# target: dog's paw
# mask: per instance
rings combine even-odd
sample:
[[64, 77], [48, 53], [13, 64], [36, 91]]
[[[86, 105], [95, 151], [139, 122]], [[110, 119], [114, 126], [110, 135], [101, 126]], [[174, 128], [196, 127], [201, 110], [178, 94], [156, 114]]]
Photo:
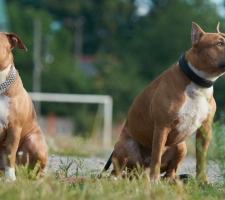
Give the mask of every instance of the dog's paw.
[[203, 180], [205, 181], [199, 181], [199, 187], [204, 187], [208, 185], [212, 185], [213, 184], [209, 181], [207, 180]]
[[150, 181], [150, 185], [157, 185], [161, 183], [160, 179], [151, 179]]
[[110, 175], [111, 176], [107, 177], [108, 180], [117, 182], [120, 178], [121, 180], [121, 177], [120, 176]]
[[199, 184], [199, 186], [209, 185], [210, 183], [210, 182], [206, 176], [197, 176], [196, 178]]
[[15, 172], [15, 168], [11, 168], [7, 166], [6, 168], [5, 166], [5, 181], [10, 182], [11, 181], [15, 181], [16, 179]]
[[174, 178], [167, 177], [163, 178], [164, 181], [165, 182], [171, 185], [175, 185], [177, 180]]

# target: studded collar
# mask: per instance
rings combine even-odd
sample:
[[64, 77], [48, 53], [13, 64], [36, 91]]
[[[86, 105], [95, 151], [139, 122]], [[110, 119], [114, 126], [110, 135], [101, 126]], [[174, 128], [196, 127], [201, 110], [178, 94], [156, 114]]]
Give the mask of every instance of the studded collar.
[[4, 82], [0, 84], [0, 93], [4, 91], [12, 84], [16, 77], [16, 69], [13, 65], [13, 69], [11, 74], [8, 79]]

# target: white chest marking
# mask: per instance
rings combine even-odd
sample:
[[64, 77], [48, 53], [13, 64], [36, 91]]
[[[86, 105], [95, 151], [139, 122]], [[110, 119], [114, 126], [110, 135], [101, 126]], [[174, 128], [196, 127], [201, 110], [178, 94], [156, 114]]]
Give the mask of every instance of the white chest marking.
[[11, 66], [10, 64], [7, 68], [0, 72], [0, 84], [6, 81], [6, 78], [10, 70], [10, 66]]
[[10, 98], [3, 94], [0, 94], [0, 130], [5, 127], [7, 127], [8, 123], [9, 110], [10, 104]]
[[[11, 65], [10, 64], [7, 68], [0, 72], [0, 84], [6, 81], [6, 78], [10, 70]], [[4, 90], [2, 91], [0, 91], [0, 94], [6, 91]]]
[[202, 123], [207, 117], [210, 111], [210, 106], [208, 102], [209, 98], [212, 96], [213, 92], [213, 87], [203, 89], [194, 83], [192, 81], [191, 84], [186, 87], [185, 94], [186, 99], [180, 110], [178, 114], [179, 122], [180, 122], [177, 126], [177, 130], [178, 130], [180, 134], [184, 134], [184, 136], [188, 136], [194, 133], [202, 124]]

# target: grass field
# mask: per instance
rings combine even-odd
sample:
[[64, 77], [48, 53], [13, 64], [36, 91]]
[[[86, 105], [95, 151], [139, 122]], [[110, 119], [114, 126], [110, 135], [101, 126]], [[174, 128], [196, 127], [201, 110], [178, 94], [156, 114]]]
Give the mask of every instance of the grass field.
[[[102, 199], [107, 200], [115, 200], [122, 199], [139, 200], [147, 199], [158, 200], [171, 199], [198, 200], [202, 199], [206, 200], [219, 199], [225, 199], [225, 185], [224, 178], [208, 185], [199, 186], [198, 182], [194, 179], [190, 179], [188, 183], [184, 184], [179, 181], [172, 185], [163, 181], [157, 185], [150, 185], [148, 179], [141, 176], [132, 180], [127, 179], [115, 180], [109, 178], [99, 179], [97, 177], [97, 173], [83, 172], [83, 165], [82, 160], [77, 159], [78, 166], [73, 176], [78, 177], [83, 176], [88, 177], [88, 180], [75, 183], [61, 183], [60, 180], [64, 178], [68, 177], [67, 171], [70, 167], [70, 163], [62, 163], [64, 167], [57, 171], [53, 171], [46, 174], [45, 178], [41, 179], [36, 179], [35, 170], [28, 175], [26, 166], [21, 166], [17, 168], [17, 180], [14, 182], [5, 182], [2, 178], [0, 181], [0, 199], [9, 200], [16, 199], [29, 200], [44, 199], [65, 200], [69, 199], [84, 200], [98, 200]], [[62, 142], [62, 138], [57, 138], [53, 141], [48, 139], [51, 154], [52, 153], [88, 156], [96, 155], [104, 158], [104, 149], [101, 148], [98, 143], [80, 138], [64, 138], [63, 143]], [[218, 163], [221, 171], [225, 173], [225, 138], [223, 129], [220, 125], [216, 124], [214, 126], [214, 136], [209, 151], [209, 159]], [[193, 145], [191, 140], [188, 145], [191, 149], [192, 144]]]
[[18, 174], [16, 182], [7, 182], [1, 181], [0, 198], [5, 200], [20, 199], [26, 200], [47, 199], [45, 200], [54, 199], [65, 200], [69, 199], [84, 200], [100, 199], [109, 200], [128, 199], [135, 200], [152, 199], [156, 200], [179, 199], [195, 200], [203, 199], [207, 200], [216, 199], [224, 199], [225, 195], [225, 187], [224, 182], [219, 182], [212, 185], [198, 186], [198, 183], [194, 180], [190, 180], [188, 184], [184, 185], [180, 182], [178, 182], [174, 185], [169, 185], [166, 181], [158, 185], [149, 185], [149, 181], [146, 179], [141, 177], [135, 180], [124, 179], [116, 181], [111, 179], [98, 179], [95, 177], [89, 178], [91, 179], [83, 183], [82, 181], [75, 184], [61, 183], [54, 173], [49, 175], [41, 180], [36, 180], [35, 177], [28, 179], [26, 173], [23, 173], [24, 169], [19, 169], [20, 173]]

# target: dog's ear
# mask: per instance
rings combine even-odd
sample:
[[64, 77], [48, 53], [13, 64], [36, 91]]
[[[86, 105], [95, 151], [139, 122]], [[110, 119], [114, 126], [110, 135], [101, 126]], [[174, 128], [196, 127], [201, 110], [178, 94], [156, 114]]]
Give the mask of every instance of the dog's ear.
[[216, 28], [216, 33], [220, 33], [219, 29], [220, 23], [219, 21]]
[[192, 23], [192, 28], [191, 33], [192, 45], [196, 44], [197, 41], [198, 43], [198, 41], [204, 33], [204, 32], [200, 27], [200, 26], [193, 22]]
[[27, 51], [27, 49], [23, 43], [19, 36], [13, 33], [6, 33], [6, 37], [7, 36], [12, 48], [17, 47], [19, 49], [23, 49]]

